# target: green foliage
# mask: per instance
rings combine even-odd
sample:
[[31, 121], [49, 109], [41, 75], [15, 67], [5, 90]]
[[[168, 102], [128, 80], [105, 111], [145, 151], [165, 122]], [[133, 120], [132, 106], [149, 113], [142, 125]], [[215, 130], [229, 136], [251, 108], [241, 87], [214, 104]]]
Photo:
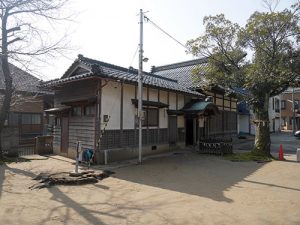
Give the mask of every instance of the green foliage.
[[[293, 85], [299, 77], [299, 69], [300, 61], [298, 51], [300, 38], [299, 13], [299, 4], [295, 4], [290, 9], [286, 9], [280, 12], [254, 12], [250, 17], [245, 27], [241, 27], [237, 24], [227, 20], [223, 14], [205, 17], [203, 21], [205, 26], [205, 34], [195, 39], [188, 41], [187, 45], [191, 53], [197, 56], [208, 57], [208, 63], [206, 75], [209, 84], [214, 85], [220, 85], [227, 88], [239, 87], [248, 90], [250, 94], [247, 99], [254, 104], [263, 101], [267, 93], [269, 97], [277, 95], [283, 91], [289, 86]], [[195, 73], [200, 72], [195, 69]]]
[[242, 153], [237, 153], [224, 156], [224, 159], [232, 161], [242, 162], [253, 161], [260, 161], [264, 162], [274, 160], [274, 158], [270, 156], [266, 156], [258, 153], [250, 152], [244, 152]]
[[[227, 86], [231, 87], [232, 85], [235, 86], [241, 83], [240, 78], [241, 78], [240, 74], [243, 69], [240, 66], [241, 62], [244, 62], [244, 57], [246, 54], [238, 42], [238, 34], [240, 29], [239, 25], [228, 20], [227, 20], [223, 14], [215, 16], [209, 16], [204, 18], [204, 24], [206, 27], [206, 31], [205, 35], [199, 37], [193, 40], [188, 41], [187, 45], [191, 53], [197, 56], [203, 56], [208, 57], [208, 62], [206, 74], [206, 78], [208, 78], [209, 84], [219, 84], [225, 87]], [[199, 73], [197, 69], [193, 72]]]
[[[255, 146], [255, 150], [269, 156], [270, 150], [269, 119], [268, 113], [269, 103], [269, 98], [279, 94], [286, 90], [290, 86], [295, 86], [300, 84], [300, 51], [299, 47], [300, 39], [300, 23], [299, 25], [300, 2], [280, 12], [275, 12], [271, 4], [275, 2], [271, 0], [269, 1], [263, 1], [269, 6], [270, 12], [254, 12], [250, 17], [244, 27], [241, 27], [237, 24], [227, 20], [223, 14], [205, 17], [203, 21], [205, 26], [205, 34], [195, 39], [188, 41], [187, 45], [191, 53], [196, 56], [207, 57], [208, 61], [205, 76], [206, 83], [211, 86], [219, 85], [227, 89], [242, 88], [248, 93], [244, 98], [252, 107], [255, 113], [255, 123], [257, 127]], [[200, 70], [195, 69], [195, 75], [199, 74]]]

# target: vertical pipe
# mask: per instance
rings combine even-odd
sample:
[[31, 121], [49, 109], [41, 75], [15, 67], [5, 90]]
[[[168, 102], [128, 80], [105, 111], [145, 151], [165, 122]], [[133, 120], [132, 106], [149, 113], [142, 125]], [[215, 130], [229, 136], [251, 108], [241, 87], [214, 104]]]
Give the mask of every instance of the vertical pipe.
[[124, 92], [124, 83], [125, 82], [121, 81], [121, 89], [120, 94], [121, 92], [120, 101], [120, 134], [119, 147], [122, 147], [123, 145], [123, 117], [124, 109], [123, 111], [124, 103], [123, 104], [124, 98], [123, 96]]
[[81, 145], [80, 141], [77, 142], [76, 151], [76, 160], [75, 169], [75, 173], [78, 173], [79, 159], [79, 153], [81, 146]]
[[139, 54], [139, 61], [138, 80], [138, 111], [139, 129], [139, 144], [138, 148], [139, 156], [139, 160], [138, 158], [139, 163], [142, 163], [142, 79], [143, 61], [143, 16], [143, 11], [144, 10], [140, 9], [140, 35]]

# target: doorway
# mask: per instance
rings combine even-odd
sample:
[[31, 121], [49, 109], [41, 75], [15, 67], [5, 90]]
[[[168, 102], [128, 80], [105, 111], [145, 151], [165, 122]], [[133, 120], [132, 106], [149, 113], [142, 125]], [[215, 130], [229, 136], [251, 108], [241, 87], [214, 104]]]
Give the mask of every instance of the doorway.
[[169, 116], [169, 144], [171, 145], [175, 145], [177, 140], [177, 117], [175, 116]]
[[194, 119], [192, 118], [186, 118], [186, 145], [193, 145], [194, 143]]
[[69, 122], [69, 118], [67, 117], [62, 117], [61, 120], [62, 120], [61, 123], [61, 153], [66, 153], [68, 152], [69, 136], [69, 126], [68, 128]]

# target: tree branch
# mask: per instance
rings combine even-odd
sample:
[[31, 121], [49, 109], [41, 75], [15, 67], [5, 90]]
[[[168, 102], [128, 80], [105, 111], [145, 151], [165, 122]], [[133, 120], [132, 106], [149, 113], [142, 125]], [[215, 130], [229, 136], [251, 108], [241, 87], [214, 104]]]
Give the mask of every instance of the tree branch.
[[22, 40], [21, 38], [17, 37], [18, 38], [14, 38], [13, 40], [7, 42], [7, 44], [8, 46], [15, 42]]
[[7, 30], [7, 32], [8, 34], [12, 32], [19, 31], [21, 30], [20, 26], [16, 26], [18, 27], [11, 28]]

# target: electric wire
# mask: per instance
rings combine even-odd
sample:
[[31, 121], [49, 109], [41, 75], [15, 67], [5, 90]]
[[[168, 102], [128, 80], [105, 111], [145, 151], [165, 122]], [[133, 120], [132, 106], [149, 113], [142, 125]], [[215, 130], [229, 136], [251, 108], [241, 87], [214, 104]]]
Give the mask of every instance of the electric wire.
[[155, 27], [169, 37], [183, 47], [187, 50], [188, 50], [188, 48], [174, 37], [168, 33], [164, 30], [151, 20], [150, 21], [149, 17], [144, 16], [144, 17], [147, 23], [148, 22], [149, 22]]
[[130, 64], [130, 66], [131, 68], [134, 61], [138, 51], [139, 47], [139, 44], [136, 49]]

